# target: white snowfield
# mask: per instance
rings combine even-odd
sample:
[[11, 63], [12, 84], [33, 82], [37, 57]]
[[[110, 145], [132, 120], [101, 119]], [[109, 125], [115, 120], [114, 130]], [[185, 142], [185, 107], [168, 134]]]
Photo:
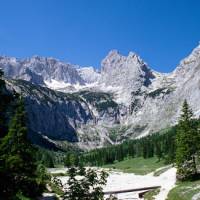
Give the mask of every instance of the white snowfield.
[[[159, 194], [155, 196], [155, 200], [165, 200], [167, 197], [169, 191], [175, 186], [176, 178], [176, 168], [170, 168], [159, 176], [153, 176], [153, 173], [152, 173], [145, 175], [136, 175], [131, 173], [115, 172], [109, 172], [109, 176], [107, 180], [107, 184], [104, 188], [104, 191], [114, 191], [130, 189], [147, 187], [156, 186], [161, 186]], [[139, 199], [138, 196], [138, 192], [130, 192], [128, 193], [122, 193], [117, 195], [117, 198], [121, 200], [128, 200]], [[61, 183], [66, 184], [68, 177], [62, 176], [64, 177], [57, 177], [63, 182]], [[61, 170], [58, 171], [61, 172]]]
[[[161, 186], [160, 192], [155, 198], [155, 200], [165, 200], [169, 191], [175, 186], [176, 178], [176, 170], [175, 168], [171, 168], [159, 176], [153, 176], [153, 173], [152, 173], [145, 175], [138, 175], [127, 173], [117, 172], [113, 172], [109, 175], [107, 184], [105, 188], [104, 187], [104, 191], [110, 191], [121, 190], [139, 188], [155, 186]], [[138, 192], [131, 192], [129, 193], [125, 193], [119, 194], [117, 195], [118, 199], [125, 200], [139, 199], [138, 196]]]

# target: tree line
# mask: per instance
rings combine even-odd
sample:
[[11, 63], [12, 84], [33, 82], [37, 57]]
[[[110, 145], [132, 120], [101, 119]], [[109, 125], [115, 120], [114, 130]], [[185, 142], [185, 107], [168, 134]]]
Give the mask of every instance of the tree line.
[[175, 151], [176, 126], [165, 131], [165, 133], [156, 133], [139, 139], [129, 140], [126, 141], [121, 144], [106, 147], [89, 151], [89, 152], [85, 153], [80, 156], [80, 162], [85, 164], [88, 165], [92, 165], [99, 166], [107, 164], [111, 164], [117, 161], [121, 161], [128, 158], [141, 157], [146, 158], [150, 158], [156, 156], [157, 156], [159, 162], [160, 159], [165, 159], [166, 163], [170, 163], [174, 161], [175, 157], [174, 151]]
[[182, 107], [181, 114], [180, 118], [176, 126], [170, 128], [163, 133], [163, 131], [144, 137], [139, 139], [131, 140], [126, 141], [121, 144], [106, 147], [98, 149], [92, 150], [83, 154], [79, 158], [79, 163], [86, 165], [95, 166], [101, 166], [107, 164], [111, 164], [117, 161], [121, 161], [128, 158], [143, 157], [144, 159], [149, 158], [156, 156], [159, 159], [157, 160], [164, 159], [166, 164], [172, 163], [176, 164], [177, 170], [177, 180], [193, 180], [199, 177], [199, 173], [198, 169], [200, 153], [200, 119], [195, 119], [192, 110], [188, 104], [186, 100], [185, 100]]

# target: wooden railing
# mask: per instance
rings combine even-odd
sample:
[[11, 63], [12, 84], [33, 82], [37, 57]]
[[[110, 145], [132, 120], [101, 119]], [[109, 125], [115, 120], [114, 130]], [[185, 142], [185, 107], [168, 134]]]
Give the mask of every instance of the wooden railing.
[[120, 190], [114, 191], [108, 191], [104, 192], [104, 195], [109, 195], [123, 193], [133, 192], [140, 191], [146, 191], [160, 188], [162, 186], [152, 186], [150, 187], [137, 188], [133, 189]]

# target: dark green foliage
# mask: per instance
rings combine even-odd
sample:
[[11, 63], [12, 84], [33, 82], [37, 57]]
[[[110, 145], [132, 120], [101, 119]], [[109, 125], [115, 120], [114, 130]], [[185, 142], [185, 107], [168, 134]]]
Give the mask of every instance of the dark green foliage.
[[154, 98], [160, 95], [161, 94], [168, 94], [172, 92], [174, 90], [171, 88], [161, 88], [157, 89], [149, 93], [148, 92], [148, 96], [152, 97], [153, 98]]
[[70, 168], [68, 172], [69, 176], [68, 184], [69, 186], [64, 196], [64, 200], [83, 200], [81, 199], [88, 200], [103, 200], [103, 190], [102, 185], [103, 187], [106, 183], [106, 179], [108, 175], [107, 173], [103, 171], [99, 172], [99, 174], [96, 173], [95, 170], [91, 169], [86, 170], [86, 169], [81, 167], [79, 168]]
[[51, 152], [48, 151], [40, 148], [40, 150], [39, 148], [36, 154], [36, 158], [39, 164], [45, 165], [44, 166], [49, 168], [53, 168], [54, 166], [53, 156], [52, 156]]
[[67, 154], [64, 159], [64, 165], [65, 167], [69, 167], [72, 166], [71, 159], [70, 158], [70, 154]]
[[175, 143], [176, 127], [172, 127], [164, 133], [156, 133], [149, 136], [144, 137], [140, 139], [130, 140], [128, 140], [122, 143], [122, 144], [110, 146], [98, 149], [92, 150], [80, 156], [80, 162], [81, 162], [87, 165], [94, 165], [100, 166], [106, 164], [111, 164], [115, 162], [116, 161], [121, 161], [127, 158], [128, 157], [134, 158], [135, 157], [139, 157], [150, 158], [156, 156], [158, 157], [158, 162], [161, 158], [165, 159], [166, 163], [170, 163], [174, 162], [175, 154]]
[[36, 172], [37, 176], [37, 184], [44, 186], [45, 186], [46, 183], [49, 182], [49, 181], [51, 178], [50, 174], [48, 174], [45, 166], [41, 164], [39, 164], [38, 163]]
[[52, 177], [51, 181], [48, 183], [52, 190], [52, 192], [60, 196], [61, 198], [64, 194], [63, 189], [63, 186], [61, 180], [56, 177]]
[[193, 115], [192, 110], [190, 109], [188, 104], [186, 100], [185, 100], [183, 104], [182, 110], [182, 114], [179, 121], [178, 125], [176, 141], [177, 148], [176, 151], [176, 163], [178, 168], [177, 169], [177, 178], [181, 180], [185, 180], [193, 178], [197, 175], [196, 158], [199, 151], [199, 149], [200, 133], [198, 129], [198, 125], [195, 120], [192, 119]]
[[69, 167], [75, 166], [76, 167], [80, 165], [79, 158], [78, 154], [76, 153], [70, 152], [68, 153], [67, 153], [64, 159], [64, 166]]
[[95, 101], [100, 101], [104, 100], [111, 99], [111, 95], [109, 93], [99, 92], [83, 91], [79, 92], [78, 95], [81, 95], [87, 102], [92, 103], [97, 102]]
[[0, 138], [4, 137], [6, 135], [8, 127], [8, 122], [13, 111], [14, 107], [14, 100], [15, 98], [7, 91], [5, 86], [5, 82], [3, 78], [3, 70], [2, 72], [0, 68]]
[[45, 167], [52, 168], [56, 166], [64, 165], [64, 166], [68, 167], [73, 166], [77, 166], [80, 164], [79, 159], [80, 150], [76, 148], [74, 148], [70, 146], [64, 151], [55, 150], [51, 150], [39, 147], [38, 145], [37, 148], [38, 149], [36, 155], [37, 163], [40, 164], [44, 165]]
[[155, 145], [155, 153], [159, 160], [159, 162], [162, 157], [162, 153], [161, 144], [158, 142], [156, 142]]
[[41, 181], [36, 162], [34, 155], [35, 155], [36, 150], [30, 143], [27, 138], [27, 133], [25, 112], [24, 108], [23, 101], [20, 99], [14, 116], [11, 121], [9, 128], [8, 134], [0, 141], [0, 197], [7, 199], [12, 199], [17, 193], [21, 193], [28, 197], [34, 197], [41, 193], [44, 187], [44, 183]]
[[96, 105], [98, 111], [100, 112], [108, 109], [109, 108], [117, 108], [118, 106], [119, 105], [115, 102], [111, 100], [104, 102], [100, 102], [97, 104]]
[[46, 153], [42, 155], [41, 163], [45, 165], [45, 166], [49, 168], [53, 168], [54, 166], [53, 160], [50, 154], [48, 153]]
[[84, 101], [86, 101], [90, 103], [91, 104], [96, 107], [99, 112], [106, 110], [109, 108], [117, 109], [118, 108], [118, 104], [112, 100], [112, 95], [108, 93], [100, 92], [83, 91], [82, 91], [78, 93], [77, 94], [81, 96], [86, 100]]

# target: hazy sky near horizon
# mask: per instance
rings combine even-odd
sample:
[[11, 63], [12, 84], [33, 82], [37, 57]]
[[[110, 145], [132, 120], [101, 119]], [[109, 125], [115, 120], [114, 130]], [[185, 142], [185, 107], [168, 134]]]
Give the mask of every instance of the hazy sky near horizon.
[[140, 55], [143, 60], [148, 63], [151, 68], [161, 72], [170, 72], [178, 65], [179, 61], [189, 54], [198, 44], [200, 40], [200, 0], [0, 0], [0, 54], [20, 58], [29, 57], [33, 55], [48, 56], [54, 57], [64, 61], [83, 66], [91, 66], [100, 67], [101, 61], [111, 49], [117, 49], [122, 55], [127, 55], [130, 50]]

